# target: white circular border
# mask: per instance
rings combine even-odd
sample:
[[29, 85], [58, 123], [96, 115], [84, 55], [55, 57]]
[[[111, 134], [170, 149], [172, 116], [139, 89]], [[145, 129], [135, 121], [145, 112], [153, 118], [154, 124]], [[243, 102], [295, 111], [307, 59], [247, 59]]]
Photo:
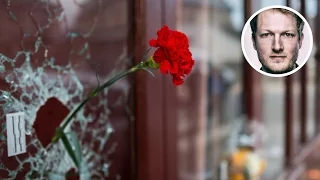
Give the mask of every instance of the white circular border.
[[[244, 55], [246, 60], [251, 66], [253, 68], [260, 73], [267, 76], [272, 77], [284, 77], [292, 74], [296, 72], [301, 69], [308, 60], [310, 57], [312, 51], [313, 45], [313, 36], [310, 25], [309, 24], [307, 21], [300, 13], [293, 9], [286, 6], [280, 5], [275, 5], [271, 6], [268, 6], [259, 10], [256, 12], [248, 19], [243, 28], [241, 38], [241, 46], [243, 54]], [[307, 25], [307, 29], [309, 34], [310, 34], [310, 42], [309, 46], [310, 46], [309, 50], [308, 50], [306, 58], [303, 60], [301, 64], [299, 64], [298, 68], [295, 69], [289, 72], [281, 74], [273, 74], [262, 71], [256, 67], [254, 66], [253, 62], [250, 61], [252, 60], [249, 60], [248, 56], [244, 47], [244, 39], [245, 33], [248, 27], [250, 27], [250, 21], [258, 14], [264, 11], [273, 8], [279, 8], [286, 9], [294, 13], [300, 17], [304, 22], [304, 28], [306, 28], [305, 26]]]

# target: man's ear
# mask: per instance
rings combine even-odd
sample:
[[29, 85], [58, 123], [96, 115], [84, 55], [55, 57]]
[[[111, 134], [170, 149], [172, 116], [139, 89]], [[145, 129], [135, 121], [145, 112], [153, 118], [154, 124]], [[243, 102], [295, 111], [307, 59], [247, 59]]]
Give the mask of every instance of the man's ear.
[[257, 50], [256, 45], [255, 38], [252, 34], [251, 38], [253, 45], [254, 49]]
[[299, 42], [299, 50], [302, 46], [302, 43], [304, 38], [304, 34], [302, 32]]

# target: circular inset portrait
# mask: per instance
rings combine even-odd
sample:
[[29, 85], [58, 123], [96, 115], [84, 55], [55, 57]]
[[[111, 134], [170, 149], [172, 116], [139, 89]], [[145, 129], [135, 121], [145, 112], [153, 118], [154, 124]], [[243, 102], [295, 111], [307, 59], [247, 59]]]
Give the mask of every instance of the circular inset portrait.
[[241, 41], [242, 50], [245, 57], [249, 64], [256, 70], [262, 74], [273, 77], [283, 77], [296, 72], [306, 63], [311, 54], [313, 43], [313, 38], [311, 29], [307, 21], [300, 13], [289, 7], [277, 5], [278, 6], [271, 6], [261, 9], [255, 13], [249, 18], [244, 27], [242, 32]]

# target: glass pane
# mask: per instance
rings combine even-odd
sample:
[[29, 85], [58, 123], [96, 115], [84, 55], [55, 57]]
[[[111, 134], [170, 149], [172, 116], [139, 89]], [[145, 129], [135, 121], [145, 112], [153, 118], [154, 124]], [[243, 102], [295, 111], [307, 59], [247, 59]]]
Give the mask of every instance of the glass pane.
[[[319, 49], [317, 40], [318, 34], [315, 27], [320, 25], [316, 24], [319, 22], [319, 9], [317, 9], [319, 1], [315, 0], [311, 0], [306, 2], [306, 18], [309, 23], [313, 34], [313, 38], [314, 44], [311, 55], [308, 61], [308, 81], [307, 88], [308, 96], [307, 113], [308, 139], [310, 140], [315, 137], [316, 129], [315, 122], [320, 120], [315, 119], [315, 103], [317, 100], [319, 104], [319, 99], [316, 99], [315, 95], [316, 91], [315, 89], [316, 85], [316, 76], [319, 75], [319, 72], [316, 72], [316, 64], [315, 55]], [[319, 174], [319, 151], [318, 144], [314, 151], [307, 157], [305, 174], [304, 173], [302, 178], [307, 179], [316, 179], [320, 177]]]
[[308, 65], [308, 70], [307, 68], [308, 76], [307, 75], [308, 79], [307, 89], [308, 97], [307, 101], [308, 101], [307, 107], [308, 127], [308, 136], [310, 140], [315, 134], [315, 100], [316, 102], [315, 93], [315, 82], [316, 72], [315, 55], [317, 48], [315, 43], [316, 39], [316, 31], [315, 26], [317, 11], [317, 3], [320, 3], [315, 0], [309, 0], [311, 1], [306, 1], [306, 15], [305, 17], [309, 24], [311, 28], [313, 34], [314, 40], [314, 44], [311, 55], [307, 63]]
[[190, 40], [190, 47], [196, 62], [194, 70], [184, 85], [178, 88], [178, 97], [180, 98], [179, 117], [179, 134], [178, 138], [179, 156], [179, 179], [201, 180], [206, 179], [218, 179], [218, 168], [219, 164], [224, 158], [225, 153], [229, 152], [236, 146], [232, 142], [237, 134], [231, 133], [233, 129], [240, 128], [236, 123], [241, 116], [242, 63], [243, 59], [240, 42], [240, 37], [243, 24], [243, 1], [238, 1], [226, 0], [214, 1], [202, 0], [198, 1], [184, 0], [178, 0], [178, 17], [177, 28], [186, 33]]
[[[275, 179], [282, 170], [283, 165], [284, 141], [284, 123], [285, 103], [284, 99], [285, 87], [285, 83], [284, 78], [275, 78], [264, 76], [262, 76], [262, 83], [261, 83], [263, 91], [263, 121], [266, 131], [266, 137], [263, 148], [262, 152], [267, 162], [266, 170], [264, 174], [264, 179]], [[264, 7], [272, 5], [285, 5], [285, 0], [280, 1], [260, 0], [256, 11]]]
[[[64, 179], [63, 175], [73, 167], [72, 162], [60, 143], [46, 146], [51, 140], [50, 130], [54, 130], [61, 118], [61, 114], [66, 113], [77, 106], [98, 84], [106, 81], [110, 76], [123, 70], [130, 62], [127, 57], [127, 49], [128, 32], [128, 2], [124, 0], [110, 1], [53, 1], [49, 0], [35, 1], [8, 1], [1, 2], [0, 15], [0, 21], [2, 25], [0, 29], [0, 108], [1, 125], [0, 160], [0, 179], [24, 179], [32, 177], [38, 179]], [[124, 78], [109, 89], [104, 91], [96, 98], [92, 99], [84, 109], [78, 113], [75, 123], [71, 128], [76, 131], [81, 143], [83, 158], [83, 178], [91, 176], [87, 179], [130, 179], [131, 160], [130, 133], [129, 122], [127, 118], [127, 97], [131, 84]], [[7, 157], [7, 144], [5, 115], [14, 112], [25, 112], [26, 122], [26, 133], [27, 153], [11, 157]]]

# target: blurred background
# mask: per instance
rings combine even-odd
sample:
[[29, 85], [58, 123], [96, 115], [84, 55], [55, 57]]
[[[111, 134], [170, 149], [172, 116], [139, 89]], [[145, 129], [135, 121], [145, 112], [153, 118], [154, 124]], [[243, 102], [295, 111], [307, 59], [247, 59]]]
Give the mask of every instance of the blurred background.
[[[100, 82], [140, 61], [148, 47], [148, 40], [156, 37], [156, 31], [166, 23], [170, 28], [184, 32], [189, 38], [191, 51], [196, 62], [192, 72], [183, 85], [174, 87], [169, 76], [164, 76], [155, 71], [156, 79], [144, 72], [124, 78], [102, 94], [99, 99], [92, 102], [78, 119], [79, 123], [77, 130], [86, 154], [91, 162], [89, 169], [95, 175], [93, 179], [142, 180], [221, 180], [222, 164], [227, 156], [236, 149], [240, 131], [250, 127], [257, 140], [255, 144], [256, 152], [266, 160], [266, 168], [262, 179], [270, 180], [279, 179], [320, 179], [320, 129], [319, 86], [320, 56], [317, 50], [319, 39], [318, 33], [320, 24], [320, 3], [316, 0], [144, 0], [55, 0], [2, 0], [0, 6], [0, 79], [1, 125], [0, 138], [0, 179], [17, 179], [27, 177], [33, 168], [37, 168], [41, 178], [41, 167], [50, 167], [61, 166], [54, 157], [40, 157], [34, 158], [37, 154], [49, 151], [41, 146], [32, 127], [37, 115], [37, 111], [47, 99], [53, 96], [61, 100], [69, 109], [74, 108], [84, 95], [97, 86], [96, 74], [100, 77]], [[242, 29], [247, 19], [256, 11], [270, 5], [286, 5], [300, 12], [307, 20], [313, 32], [314, 42], [312, 53], [307, 63], [295, 74], [281, 78], [272, 78], [261, 75], [252, 68], [243, 57], [240, 41]], [[27, 154], [7, 158], [5, 114], [18, 111], [27, 111]], [[71, 167], [58, 161], [64, 165], [63, 174]], [[32, 78], [24, 79], [28, 74], [32, 74]], [[44, 79], [50, 83], [39, 83]], [[12, 99], [7, 98], [8, 93]]]
[[[286, 5], [300, 12], [307, 20], [313, 32], [315, 32], [318, 20], [318, 4], [317, 0], [303, 1], [296, 0], [288, 1], [238, 1], [228, 0], [202, 1], [182, 0], [178, 4], [178, 15], [177, 28], [185, 32], [190, 38], [192, 51], [197, 61], [198, 68], [193, 72], [203, 80], [201, 87], [205, 87], [207, 91], [205, 98], [205, 89], [199, 94], [199, 98], [203, 98], [202, 106], [206, 106], [198, 109], [207, 115], [201, 119], [197, 116], [197, 122], [188, 115], [183, 116], [183, 112], [187, 114], [191, 110], [180, 108], [181, 115], [178, 122], [179, 136], [178, 135], [180, 158], [179, 179], [218, 179], [216, 170], [222, 159], [236, 148], [238, 133], [242, 127], [251, 124], [260, 138], [256, 145], [258, 152], [267, 160], [267, 168], [262, 179], [309, 179], [320, 179], [319, 171], [314, 169], [318, 160], [302, 162], [298, 160], [299, 167], [292, 171], [293, 164], [297, 163], [295, 158], [305, 159], [307, 155], [302, 152], [318, 133], [318, 116], [315, 111], [319, 111], [317, 103], [319, 99], [315, 92], [317, 81], [317, 74], [315, 54], [317, 50], [317, 44], [314, 44], [312, 53], [306, 65], [303, 69], [287, 78], [274, 78], [261, 75], [249, 67], [242, 54], [240, 42], [241, 34], [246, 19], [259, 9], [271, 5]], [[178, 88], [185, 88], [187, 92], [199, 91], [199, 88], [194, 89], [195, 85], [188, 84], [193, 82], [191, 76], [186, 85]], [[193, 160], [190, 152], [199, 153]], [[291, 169], [291, 173], [283, 173], [287, 168]], [[192, 170], [186, 165], [193, 164]], [[190, 126], [190, 122], [199, 124]], [[315, 159], [311, 154], [309, 159]], [[197, 132], [193, 129], [198, 126]]]

